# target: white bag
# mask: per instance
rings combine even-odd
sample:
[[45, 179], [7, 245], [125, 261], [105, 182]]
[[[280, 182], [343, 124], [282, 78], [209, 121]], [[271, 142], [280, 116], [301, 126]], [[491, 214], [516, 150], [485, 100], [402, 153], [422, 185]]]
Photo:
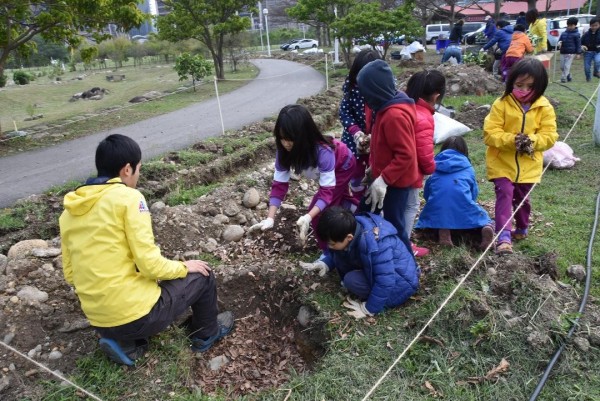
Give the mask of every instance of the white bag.
[[461, 136], [470, 131], [471, 131], [471, 128], [445, 115], [438, 112], [435, 112], [433, 116], [435, 125], [434, 130], [434, 140], [435, 144], [441, 143], [451, 136]]
[[565, 169], [572, 168], [578, 160], [580, 162], [580, 158], [576, 157], [571, 147], [567, 144], [558, 140], [553, 147], [543, 153], [543, 162], [544, 166], [550, 164], [550, 168], [561, 169]]

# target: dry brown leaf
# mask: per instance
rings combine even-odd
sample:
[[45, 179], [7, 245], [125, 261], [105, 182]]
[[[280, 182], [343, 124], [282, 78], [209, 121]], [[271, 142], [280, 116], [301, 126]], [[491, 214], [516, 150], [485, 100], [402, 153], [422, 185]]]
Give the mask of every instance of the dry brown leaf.
[[[510, 365], [508, 361], [503, 358], [500, 362], [500, 364], [487, 372], [485, 376], [481, 377], [469, 377], [466, 379], [466, 383], [476, 384], [481, 383], [485, 381], [493, 381], [497, 380], [502, 373], [506, 373], [508, 370]], [[464, 384], [462, 381], [456, 384]]]
[[432, 384], [428, 381], [425, 381], [424, 385], [429, 392], [430, 395], [435, 398], [442, 397], [443, 397], [443, 394], [434, 388]]
[[421, 342], [432, 343], [439, 345], [440, 347], [444, 347], [445, 345], [443, 341], [435, 338], [434, 337], [426, 336], [423, 335], [419, 337], [419, 341]]

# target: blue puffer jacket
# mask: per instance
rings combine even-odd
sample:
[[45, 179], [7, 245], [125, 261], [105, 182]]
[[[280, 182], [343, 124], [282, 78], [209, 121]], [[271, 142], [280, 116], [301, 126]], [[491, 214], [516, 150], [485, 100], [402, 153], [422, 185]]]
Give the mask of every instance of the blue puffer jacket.
[[489, 215], [476, 201], [478, 194], [478, 189], [474, 170], [466, 156], [452, 149], [448, 149], [435, 156], [436, 170], [425, 183], [424, 194], [426, 204], [421, 212], [415, 228], [450, 229], [471, 229], [485, 226], [491, 222]]
[[560, 49], [560, 54], [582, 54], [581, 43], [581, 37], [579, 32], [577, 29], [571, 30], [566, 29], [559, 37], [559, 42], [562, 42]]
[[406, 301], [418, 290], [420, 271], [411, 253], [397, 235], [397, 231], [392, 224], [385, 220], [381, 216], [370, 213], [356, 215], [357, 223], [357, 229], [353, 239], [345, 250], [339, 251], [332, 250], [323, 260], [331, 269], [336, 267], [346, 271], [350, 270], [363, 269], [371, 290], [366, 303], [367, 310], [374, 314], [381, 312], [385, 308], [391, 308], [400, 305]]
[[501, 50], [503, 55], [505, 53], [510, 45], [514, 28], [512, 25], [507, 25], [501, 29], [497, 29], [494, 35], [491, 40], [486, 43], [483, 47], [484, 50], [487, 50], [496, 44]]

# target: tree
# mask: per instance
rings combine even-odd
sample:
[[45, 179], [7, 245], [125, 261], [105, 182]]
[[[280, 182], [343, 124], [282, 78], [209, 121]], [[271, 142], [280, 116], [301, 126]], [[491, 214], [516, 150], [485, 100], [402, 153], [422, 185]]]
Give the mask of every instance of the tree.
[[[315, 27], [317, 31], [317, 38], [321, 43], [325, 43], [320, 33], [322, 27], [328, 31], [331, 24], [336, 20], [336, 16], [334, 10], [337, 10], [338, 17], [342, 17], [346, 15], [348, 9], [352, 7], [357, 2], [354, 0], [298, 0], [295, 5], [287, 9], [288, 15], [298, 21]], [[330, 39], [328, 34], [326, 39]]]
[[69, 0], [1, 0], [0, 5], [0, 77], [4, 72], [4, 66], [10, 55], [14, 53], [24, 56], [30, 54], [36, 50], [36, 43], [32, 40], [36, 35], [40, 35], [47, 41], [57, 43], [65, 43], [72, 48], [76, 48], [82, 41], [81, 32], [87, 32], [98, 42], [111, 36], [103, 32], [107, 24], [115, 24], [125, 30], [138, 26], [148, 17], [135, 6], [141, 0], [115, 0], [93, 1]]
[[194, 90], [195, 92], [195, 82], [201, 79], [211, 73], [211, 67], [210, 62], [206, 61], [201, 55], [197, 55], [193, 56], [188, 53], [184, 53], [176, 58], [175, 69], [179, 76], [179, 81], [188, 80], [188, 75], [191, 76]]
[[234, 34], [250, 28], [250, 20], [246, 17], [239, 17], [238, 12], [245, 9], [257, 12], [252, 7], [257, 3], [253, 0], [165, 0], [164, 4], [169, 9], [169, 14], [157, 17], [157, 26], [160, 38], [175, 42], [187, 39], [195, 39], [203, 43], [209, 51], [212, 57], [216, 75], [218, 79], [224, 79], [224, 70], [223, 66], [224, 60], [223, 51], [224, 39], [227, 34]]

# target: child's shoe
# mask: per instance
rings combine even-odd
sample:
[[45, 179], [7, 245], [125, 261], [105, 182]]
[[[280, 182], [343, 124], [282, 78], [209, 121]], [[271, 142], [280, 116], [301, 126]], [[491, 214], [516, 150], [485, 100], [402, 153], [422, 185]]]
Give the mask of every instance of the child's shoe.
[[561, 78], [560, 82], [562, 83], [566, 83], [567, 82], [565, 78]]
[[148, 343], [147, 340], [139, 340], [130, 343], [132, 344], [124, 345], [120, 344], [117, 340], [102, 337], [99, 341], [99, 346], [109, 359], [118, 364], [132, 366], [135, 364], [135, 360], [143, 355], [147, 350]]
[[567, 76], [567, 82], [571, 82], [572, 80], [572, 78], [570, 74]]
[[454, 245], [452, 241], [451, 235], [451, 231], [448, 229], [439, 229], [438, 232], [439, 239], [439, 243], [444, 246], [451, 247], [455, 246]]
[[511, 235], [512, 239], [517, 240], [521, 240], [526, 239], [528, 235], [528, 231], [527, 228], [517, 228], [511, 232]]
[[494, 230], [491, 226], [487, 225], [481, 229], [481, 242], [479, 246], [480, 249], [483, 250], [487, 249], [488, 247], [492, 242], [494, 238]]
[[428, 255], [430, 253], [429, 249], [423, 247], [419, 247], [417, 246], [413, 243], [411, 243], [411, 245], [412, 251], [415, 257], [420, 257]]
[[498, 240], [496, 246], [496, 254], [499, 255], [511, 254], [513, 253], [511, 237], [511, 232], [507, 230], [503, 230], [501, 234], [499, 235]]
[[218, 314], [217, 318], [218, 326], [218, 332], [214, 335], [204, 339], [194, 337], [191, 339], [192, 343], [191, 349], [195, 352], [204, 352], [211, 348], [213, 344], [224, 337], [231, 332], [234, 326], [234, 318], [232, 312], [229, 311]]

